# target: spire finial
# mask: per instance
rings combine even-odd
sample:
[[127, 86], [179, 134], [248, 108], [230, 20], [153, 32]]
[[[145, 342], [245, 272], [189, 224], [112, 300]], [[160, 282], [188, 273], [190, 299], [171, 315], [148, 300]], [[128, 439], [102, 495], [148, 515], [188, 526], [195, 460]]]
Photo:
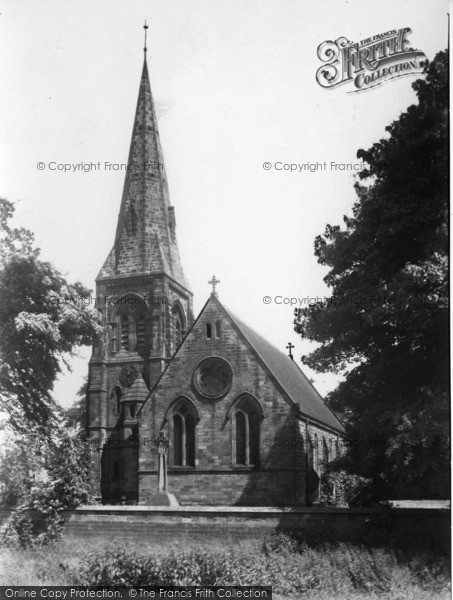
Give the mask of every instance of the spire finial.
[[209, 281], [208, 282], [209, 285], [212, 285], [212, 290], [211, 295], [216, 296], [217, 296], [216, 287], [216, 285], [220, 283], [220, 280], [217, 280], [215, 276], [216, 275], [213, 275], [211, 280]]
[[144, 38], [144, 51], [146, 57], [147, 49], [147, 32], [148, 28], [149, 28], [145, 19], [145, 23], [143, 27], [145, 31]]

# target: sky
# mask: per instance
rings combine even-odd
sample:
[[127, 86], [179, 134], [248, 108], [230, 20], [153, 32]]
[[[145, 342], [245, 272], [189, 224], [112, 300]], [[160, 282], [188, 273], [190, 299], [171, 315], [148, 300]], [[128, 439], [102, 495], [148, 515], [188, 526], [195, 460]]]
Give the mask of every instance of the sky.
[[[357, 164], [356, 150], [369, 147], [385, 134], [385, 127], [417, 99], [410, 85], [417, 77], [404, 76], [362, 93], [352, 93], [352, 84], [325, 90], [314, 77], [321, 64], [316, 51], [322, 42], [343, 36], [355, 42], [394, 29], [410, 27], [409, 41], [430, 59], [447, 45], [447, 2], [419, 0], [317, 0], [162, 0], [81, 0], [71, 3], [52, 0], [0, 0], [0, 194], [17, 204], [15, 223], [33, 231], [44, 260], [49, 260], [72, 281], [80, 280], [90, 289], [113, 243], [124, 178], [122, 170], [83, 171], [52, 171], [48, 164], [126, 163], [143, 60], [143, 22], [148, 19], [148, 63], [170, 189], [171, 203], [175, 206], [179, 246], [184, 270], [193, 290], [195, 315], [210, 296], [209, 278], [216, 274], [220, 301], [283, 351], [290, 341], [296, 361], [314, 347], [293, 331], [293, 308], [283, 300], [331, 295], [323, 280], [327, 270], [316, 262], [313, 249], [314, 238], [325, 230], [326, 224], [340, 224], [355, 202], [353, 172], [335, 169], [312, 171], [277, 170], [284, 164], [322, 163]], [[55, 397], [66, 406], [73, 401], [87, 371], [90, 349], [85, 347], [73, 361], [72, 374], [65, 370], [55, 385]], [[334, 375], [304, 370], [323, 395], [339, 381]]]

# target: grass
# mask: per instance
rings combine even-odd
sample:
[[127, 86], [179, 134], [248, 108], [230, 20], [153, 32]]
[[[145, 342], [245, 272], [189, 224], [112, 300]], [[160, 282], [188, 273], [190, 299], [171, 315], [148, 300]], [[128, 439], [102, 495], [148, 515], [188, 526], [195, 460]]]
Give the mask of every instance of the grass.
[[[207, 546], [194, 543], [169, 543], [163, 547], [157, 543], [139, 544], [126, 544], [113, 540], [88, 541], [64, 539], [53, 545], [37, 549], [12, 550], [4, 548], [0, 550], [0, 586], [50, 585], [102, 585], [141, 582], [152, 584], [150, 571], [161, 581], [190, 585], [198, 583], [192, 580], [195, 572], [212, 573], [222, 584], [272, 585], [275, 599], [303, 598], [309, 600], [372, 600], [442, 600], [450, 597], [448, 559], [440, 557], [430, 551], [403, 552], [395, 548], [369, 547], [355, 543], [307, 543], [281, 534], [270, 538], [265, 543], [249, 541], [229, 549], [217, 542]], [[206, 580], [202, 580], [201, 585], [210, 585]], [[205, 563], [204, 570], [199, 568], [201, 563]]]

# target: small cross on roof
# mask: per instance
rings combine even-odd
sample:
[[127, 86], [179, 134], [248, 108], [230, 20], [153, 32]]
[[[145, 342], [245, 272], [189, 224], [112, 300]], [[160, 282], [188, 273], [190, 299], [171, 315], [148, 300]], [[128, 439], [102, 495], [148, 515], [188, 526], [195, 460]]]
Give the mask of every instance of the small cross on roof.
[[207, 282], [209, 283], [208, 284], [212, 285], [212, 290], [211, 294], [215, 296], [217, 296], [216, 287], [216, 285], [220, 283], [220, 280], [217, 280], [215, 275], [213, 275], [211, 280]]
[[294, 346], [290, 341], [286, 347], [289, 351], [289, 356], [292, 361], [293, 359], [292, 349], [294, 348]]

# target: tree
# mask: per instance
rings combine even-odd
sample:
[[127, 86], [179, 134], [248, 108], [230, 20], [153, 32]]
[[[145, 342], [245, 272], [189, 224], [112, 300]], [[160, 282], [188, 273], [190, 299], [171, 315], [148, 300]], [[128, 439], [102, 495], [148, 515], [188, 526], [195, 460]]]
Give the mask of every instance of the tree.
[[77, 393], [77, 397], [72, 406], [65, 410], [65, 423], [68, 428], [75, 430], [77, 435], [85, 435], [86, 421], [87, 416], [86, 411], [86, 397], [88, 381], [88, 377], [86, 377], [83, 384]]
[[[90, 503], [93, 499], [93, 490], [90, 477], [90, 449], [88, 444], [77, 435], [71, 436], [62, 427], [54, 429], [51, 436], [38, 440], [33, 436], [21, 435], [10, 441], [0, 463], [0, 506], [14, 509], [0, 528], [0, 544], [7, 546], [24, 547], [44, 544], [60, 538], [64, 521], [64, 511], [72, 510], [81, 504]], [[42, 519], [37, 530], [32, 520], [31, 510], [39, 511]]]
[[[79, 282], [71, 284], [50, 263], [39, 260], [39, 249], [35, 248], [33, 234], [28, 230], [10, 226], [15, 207], [11, 202], [0, 198], [0, 238], [2, 242], [0, 253], [0, 410], [7, 414], [8, 444], [0, 461], [0, 503], [15, 508], [0, 530], [1, 542], [5, 544], [24, 545], [46, 542], [57, 537], [61, 531], [62, 511], [90, 501], [91, 491], [89, 472], [89, 448], [79, 434], [72, 436], [67, 431], [68, 427], [75, 426], [79, 415], [64, 411], [53, 398], [51, 393], [56, 377], [67, 358], [75, 353], [78, 346], [90, 344], [98, 339], [101, 331], [99, 312], [93, 304], [90, 291]], [[37, 536], [29, 513], [30, 509], [38, 509], [44, 517], [40, 532]]]
[[25, 500], [29, 494], [36, 477], [43, 471], [45, 460], [44, 458], [45, 450], [41, 444], [32, 436], [22, 436], [20, 438], [9, 435], [0, 455], [0, 507], [15, 507]]
[[318, 347], [301, 360], [320, 373], [331, 370], [344, 376], [344, 381], [329, 395], [328, 402], [346, 423], [348, 450], [341, 466], [359, 475], [372, 478], [372, 495], [375, 499], [397, 497], [432, 498], [449, 496], [448, 396], [449, 390], [448, 284], [448, 56], [441, 51], [430, 64], [425, 64], [426, 79], [417, 80], [412, 86], [419, 100], [385, 129], [388, 134], [368, 150], [359, 150], [357, 156], [367, 164], [355, 186], [357, 197], [350, 217], [344, 216], [344, 227], [327, 225], [325, 233], [315, 239], [315, 254], [320, 264], [329, 268], [325, 281], [333, 291], [328, 302], [295, 311], [295, 330], [303, 337], [318, 343]]
[[10, 222], [14, 212], [14, 204], [0, 198], [0, 238], [2, 242], [0, 257], [0, 409], [8, 414], [10, 426], [18, 433], [34, 431], [47, 436], [58, 420], [59, 409], [51, 394], [54, 382], [66, 358], [73, 355], [79, 345], [90, 345], [101, 333], [99, 312], [93, 305], [90, 291], [79, 282], [71, 284], [50, 263], [39, 260], [39, 249], [34, 247], [33, 234], [25, 229], [12, 228]]

